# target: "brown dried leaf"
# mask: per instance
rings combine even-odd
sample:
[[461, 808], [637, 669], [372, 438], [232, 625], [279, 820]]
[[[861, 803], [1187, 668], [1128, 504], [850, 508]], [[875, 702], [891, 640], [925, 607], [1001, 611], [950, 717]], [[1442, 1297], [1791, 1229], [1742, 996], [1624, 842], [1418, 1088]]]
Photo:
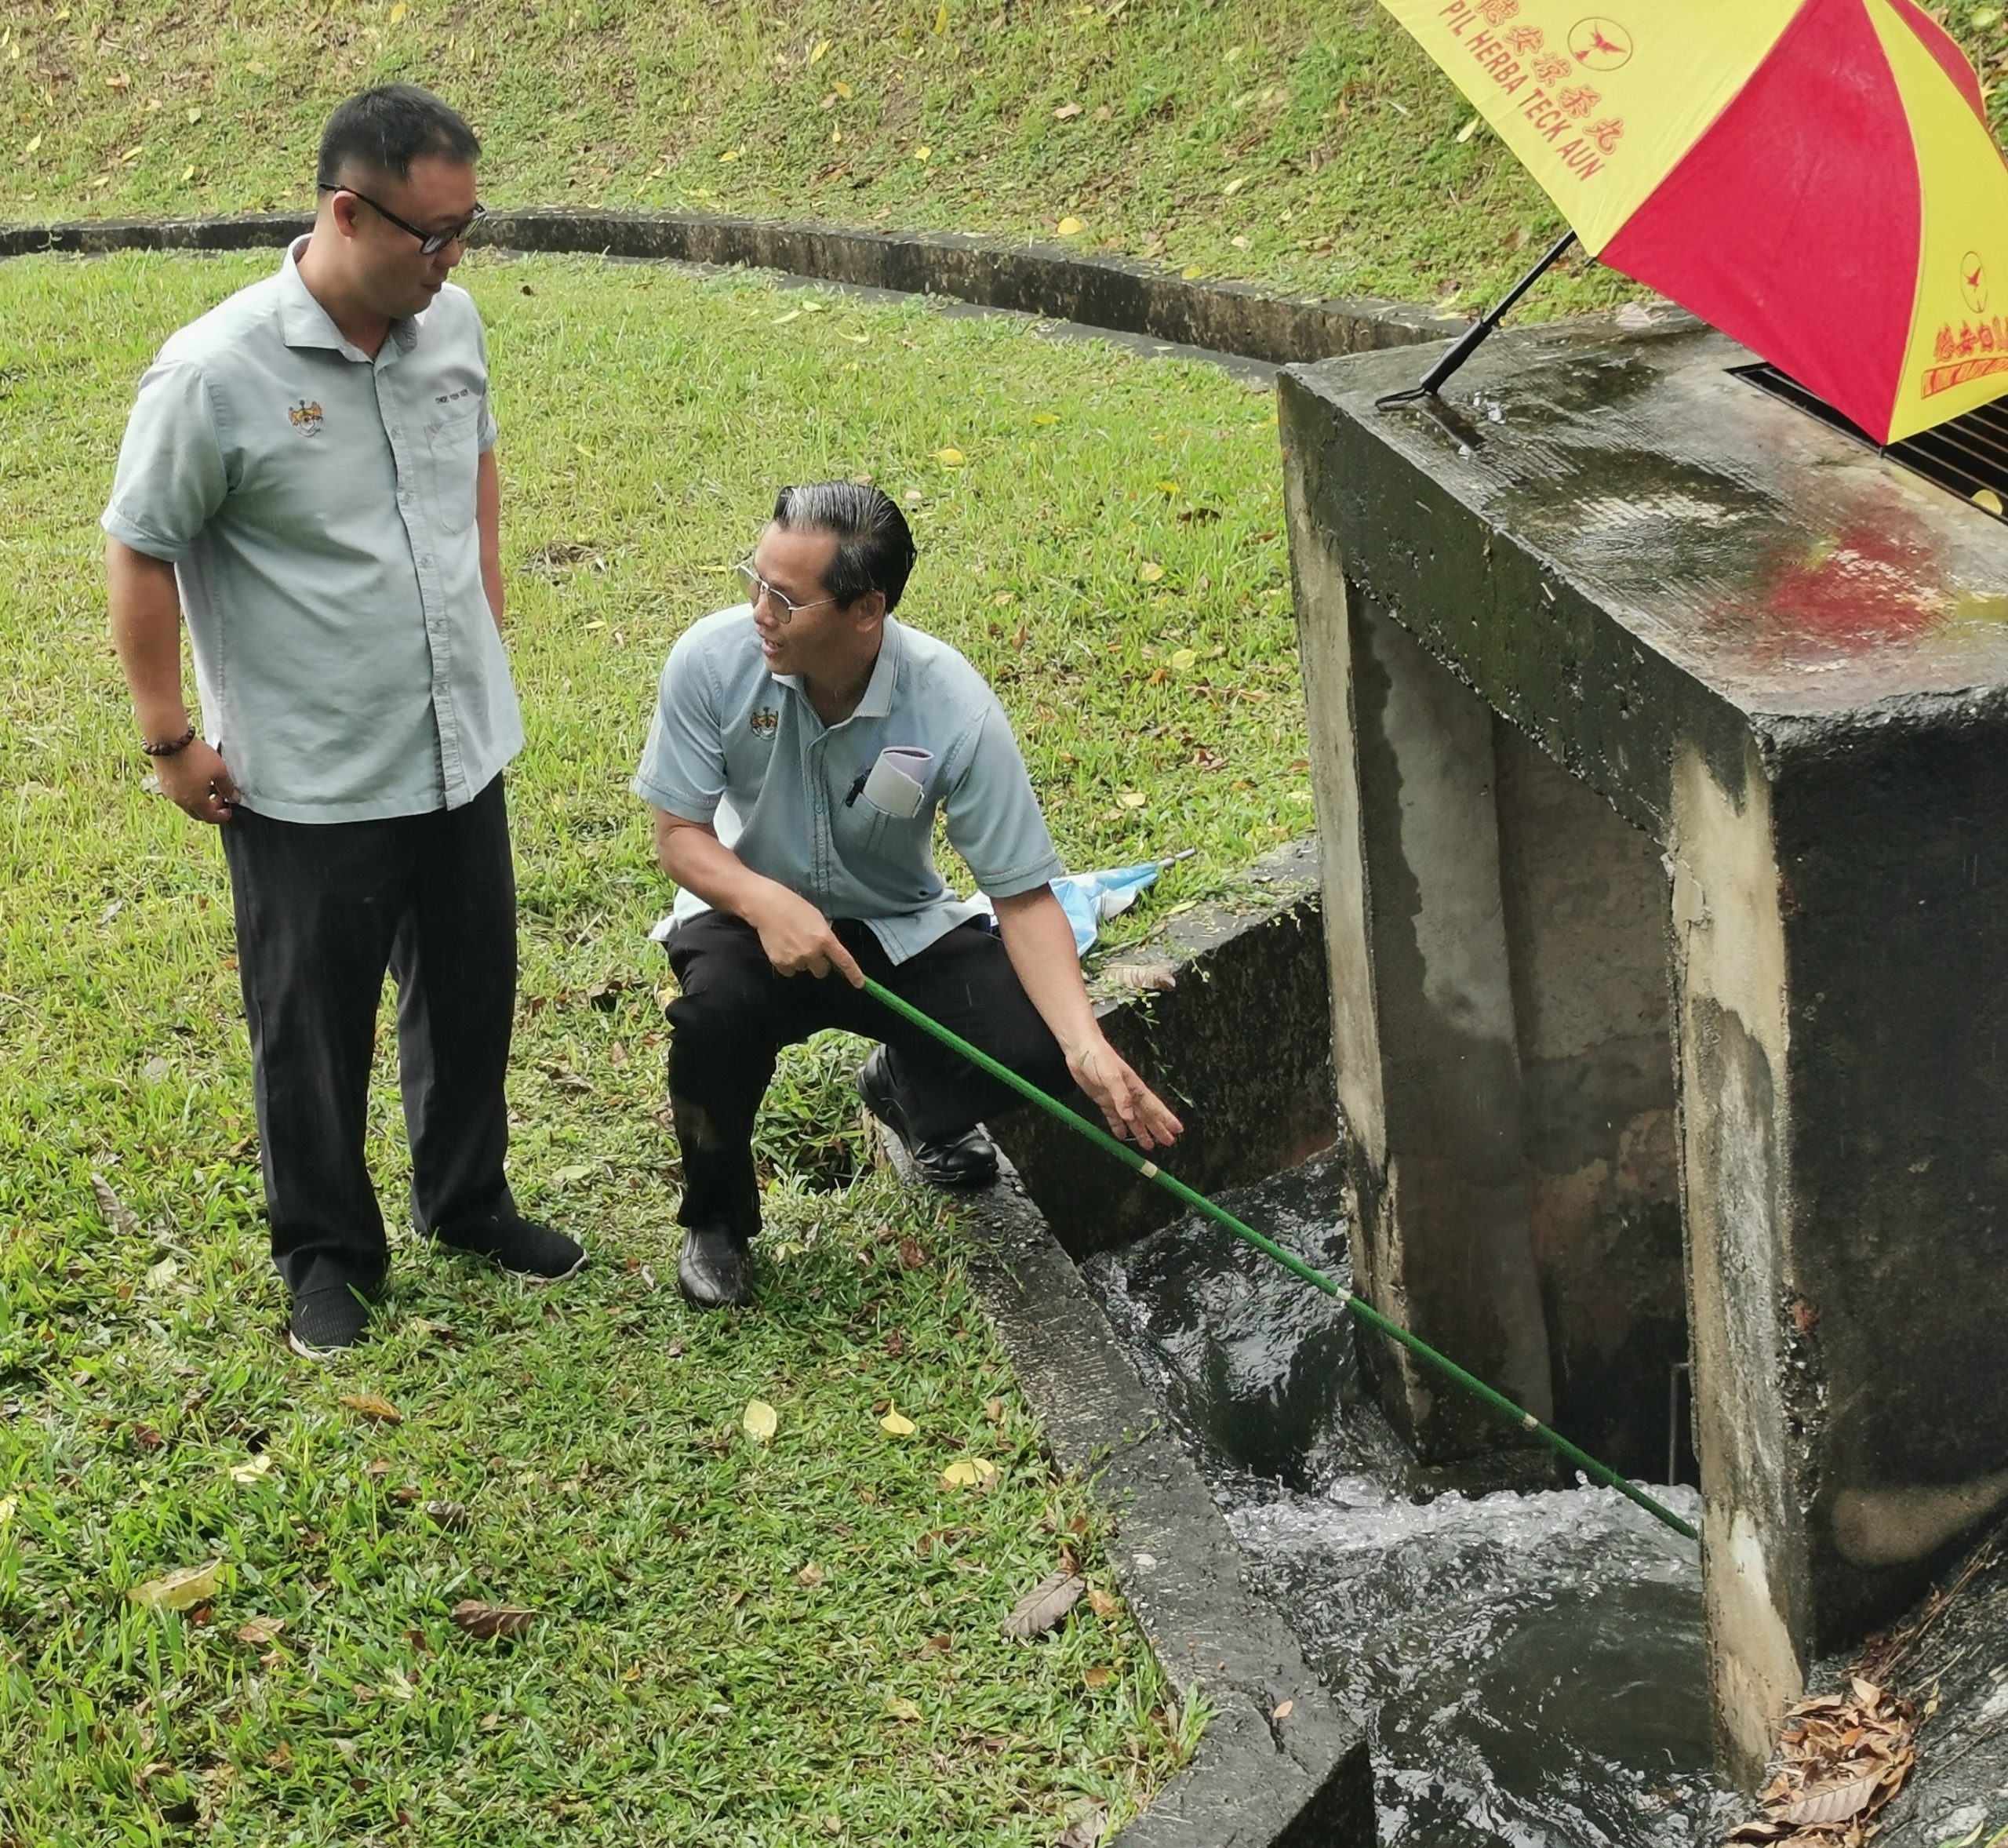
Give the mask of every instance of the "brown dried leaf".
[[1006, 1636], [1029, 1640], [1054, 1629], [1064, 1621], [1087, 1589], [1085, 1581], [1077, 1574], [1058, 1570], [1045, 1577], [1015, 1606], [1002, 1625]]
[[822, 1568], [812, 1562], [802, 1567], [797, 1575], [798, 1581], [805, 1586], [812, 1588], [820, 1585], [824, 1581], [825, 1574]]
[[1293, 1711], [1294, 1704], [1293, 1699], [1285, 1699], [1276, 1706], [1270, 1716], [1272, 1720], [1280, 1721], [1288, 1719]]
[[426, 1502], [423, 1511], [427, 1518], [441, 1527], [450, 1530], [463, 1530], [471, 1524], [471, 1513], [465, 1505], [457, 1502], [435, 1500]]
[[922, 1268], [926, 1261], [925, 1254], [917, 1240], [909, 1235], [900, 1238], [898, 1247], [898, 1262], [903, 1270], [915, 1270]]
[[1104, 971], [1109, 984], [1117, 988], [1133, 991], [1170, 991], [1177, 987], [1176, 966], [1166, 961], [1146, 963], [1125, 963], [1113, 965]]
[[1100, 1588], [1096, 1588], [1088, 1591], [1087, 1596], [1092, 1611], [1098, 1618], [1106, 1621], [1115, 1616], [1119, 1609], [1119, 1601], [1115, 1595]]
[[249, 1620], [238, 1629], [235, 1634], [238, 1641], [254, 1646], [264, 1647], [271, 1644], [285, 1626], [285, 1620], [270, 1617], [258, 1617]]
[[394, 1424], [402, 1424], [404, 1421], [402, 1413], [389, 1401], [377, 1394], [344, 1394], [338, 1401], [343, 1406], [369, 1420]]
[[1782, 1813], [1784, 1820], [1796, 1825], [1835, 1824], [1849, 1821], [1865, 1808], [1874, 1797], [1882, 1778], [1878, 1772], [1808, 1794], [1788, 1805]]
[[137, 1236], [141, 1230], [136, 1217], [100, 1174], [93, 1171], [89, 1177], [94, 1195], [107, 1228], [120, 1236]]
[[1106, 1819], [1104, 1812], [1097, 1809], [1076, 1819], [1055, 1839], [1054, 1848], [1094, 1848], [1101, 1841]]
[[1113, 1671], [1106, 1667], [1099, 1666], [1089, 1668], [1085, 1672], [1084, 1680], [1086, 1686], [1092, 1689], [1100, 1690], [1110, 1686], [1115, 1679]]
[[452, 1621], [467, 1634], [479, 1638], [513, 1639], [524, 1634], [537, 1613], [533, 1610], [466, 1599], [456, 1604], [451, 1613]]

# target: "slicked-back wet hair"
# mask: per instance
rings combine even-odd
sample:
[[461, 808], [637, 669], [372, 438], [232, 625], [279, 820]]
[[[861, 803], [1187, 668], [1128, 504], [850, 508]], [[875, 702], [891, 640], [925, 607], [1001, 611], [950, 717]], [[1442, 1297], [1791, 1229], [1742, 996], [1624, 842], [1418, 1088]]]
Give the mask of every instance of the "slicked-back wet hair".
[[888, 614], [897, 606], [917, 556], [908, 524], [897, 505], [878, 488], [845, 480], [785, 487], [778, 493], [773, 512], [773, 523], [784, 531], [819, 531], [832, 534], [838, 543], [824, 577], [824, 588], [838, 604], [847, 606], [875, 589], [884, 592]]
[[445, 101], [417, 85], [394, 84], [366, 91], [340, 104], [326, 122], [320, 146], [317, 178], [323, 184], [338, 184], [344, 173], [360, 167], [371, 173], [407, 181], [413, 161], [427, 157], [471, 165], [481, 156], [480, 142], [466, 121]]

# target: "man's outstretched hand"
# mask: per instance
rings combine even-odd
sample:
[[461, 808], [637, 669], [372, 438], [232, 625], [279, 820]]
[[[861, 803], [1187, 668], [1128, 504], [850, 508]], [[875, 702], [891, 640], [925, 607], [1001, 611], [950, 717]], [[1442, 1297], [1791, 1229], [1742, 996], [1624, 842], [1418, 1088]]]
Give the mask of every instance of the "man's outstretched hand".
[[1146, 1150], [1169, 1145], [1183, 1131], [1181, 1121], [1148, 1088], [1100, 1033], [1067, 1054], [1068, 1069], [1078, 1085], [1100, 1109], [1112, 1133]]

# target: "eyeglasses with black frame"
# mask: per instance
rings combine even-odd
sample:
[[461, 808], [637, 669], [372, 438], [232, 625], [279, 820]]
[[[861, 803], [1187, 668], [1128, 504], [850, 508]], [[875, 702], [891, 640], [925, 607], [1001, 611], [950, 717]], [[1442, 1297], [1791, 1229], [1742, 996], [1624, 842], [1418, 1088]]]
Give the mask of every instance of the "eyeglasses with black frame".
[[747, 584], [750, 602], [756, 608], [763, 597], [770, 598], [779, 609], [784, 626], [801, 612], [838, 601], [834, 596], [798, 603], [758, 574], [750, 559], [740, 562], [735, 567]]
[[485, 206], [477, 203], [470, 216], [458, 224], [443, 231], [428, 231], [413, 224], [354, 187], [338, 183], [317, 181], [317, 190], [326, 192], [347, 192], [373, 209], [387, 222], [419, 239], [420, 255], [431, 256], [452, 242], [465, 242], [487, 216]]

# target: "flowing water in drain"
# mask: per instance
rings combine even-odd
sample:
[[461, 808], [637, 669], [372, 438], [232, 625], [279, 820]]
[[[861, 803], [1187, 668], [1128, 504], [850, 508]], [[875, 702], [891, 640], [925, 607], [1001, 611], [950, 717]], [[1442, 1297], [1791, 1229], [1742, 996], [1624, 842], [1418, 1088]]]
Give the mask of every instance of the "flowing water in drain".
[[[1710, 1766], [1699, 1565], [1694, 1548], [1609, 1490], [1500, 1489], [1502, 1471], [1537, 1481], [1538, 1458], [1490, 1465], [1490, 1482], [1418, 1467], [1362, 1394], [1351, 1325], [1340, 1309], [1222, 1229], [1195, 1217], [1083, 1266], [1121, 1337], [1199, 1461], [1247, 1559], [1252, 1584], [1286, 1614], [1338, 1700], [1368, 1726], [1377, 1781], [1381, 1840], [1391, 1848], [1696, 1848], [1719, 1841], [1735, 1806]], [[1343, 1282], [1349, 1282], [1336, 1161], [1326, 1155], [1284, 1176], [1220, 1196], [1222, 1205]], [[1686, 1519], [1698, 1520], [1698, 1497], [1678, 1488], [1657, 1493]]]

